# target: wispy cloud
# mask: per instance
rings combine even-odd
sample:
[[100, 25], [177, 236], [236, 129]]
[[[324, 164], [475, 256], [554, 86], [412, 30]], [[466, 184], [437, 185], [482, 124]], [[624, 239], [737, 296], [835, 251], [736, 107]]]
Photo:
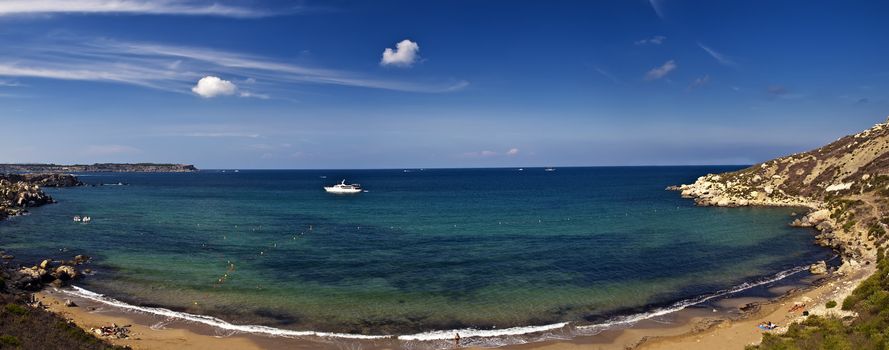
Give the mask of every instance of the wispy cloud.
[[677, 66], [674, 60], [669, 60], [662, 65], [658, 67], [653, 68], [647, 72], [645, 76], [645, 80], [656, 80], [660, 79], [664, 77], [677, 68]]
[[598, 73], [604, 77], [610, 80], [616, 84], [621, 85], [625, 83], [619, 79], [608, 71], [604, 69], [597, 66], [593, 67], [593, 69]]
[[736, 62], [735, 62], [727, 56], [721, 53], [716, 51], [709, 47], [699, 42], [698, 41], [698, 46], [715, 59], [721, 64], [727, 66], [733, 67], [737, 66]]
[[165, 136], [197, 137], [216, 138], [261, 138], [261, 135], [257, 133], [233, 132], [188, 132], [184, 133], [180, 133], [166, 134]]
[[697, 78], [691, 82], [688, 89], [691, 90], [699, 88], [704, 86], [708, 84], [710, 80], [710, 79], [709, 75], [705, 75]]
[[288, 149], [292, 147], [292, 144], [287, 143], [275, 144], [270, 144], [263, 143], [259, 144], [252, 144], [247, 146], [246, 149], [250, 150], [265, 151]]
[[637, 45], [661, 45], [667, 38], [661, 35], [657, 35], [650, 38], [643, 39], [635, 41], [634, 44]]
[[505, 156], [510, 157], [517, 156], [520, 154], [520, 150], [514, 147], [509, 149], [504, 152], [499, 152], [495, 151], [487, 150], [468, 152], [463, 153], [462, 156], [468, 158], [484, 158], [501, 157]]
[[665, 20], [665, 14], [663, 9], [662, 0], [649, 0], [649, 2], [652, 8], [656, 14], [661, 20]]
[[244, 7], [228, 6], [214, 2], [187, 0], [2, 0], [0, 4], [0, 16], [73, 13], [82, 14], [121, 14], [178, 15], [237, 17], [242, 18], [261, 17], [284, 13], [287, 11], [271, 12]]
[[788, 94], [789, 92], [784, 86], [778, 85], [771, 85], [766, 90], [768, 94], [775, 96], [782, 96]]
[[784, 99], [797, 99], [805, 97], [805, 94], [796, 93], [792, 93], [789, 89], [782, 85], [771, 85], [766, 88], [767, 95], [771, 98]]
[[269, 90], [285, 92], [291, 84], [312, 84], [333, 85], [425, 93], [439, 93], [460, 90], [470, 83], [462, 80], [449, 80], [436, 82], [395, 80], [373, 77], [359, 73], [300, 65], [265, 57], [206, 48], [119, 41], [104, 39], [83, 40], [76, 38], [55, 38], [51, 40], [0, 46], [0, 76], [107, 82], [135, 85], [156, 89], [189, 94], [196, 81], [206, 76], [225, 76], [232, 80], [250, 82], [251, 90], [242, 97], [267, 98]]

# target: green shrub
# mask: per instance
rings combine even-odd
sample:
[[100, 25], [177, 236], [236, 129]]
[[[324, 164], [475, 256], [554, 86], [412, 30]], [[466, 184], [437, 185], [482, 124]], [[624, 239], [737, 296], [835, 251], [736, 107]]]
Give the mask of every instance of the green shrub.
[[869, 230], [869, 235], [879, 238], [885, 235], [886, 233], [885, 229], [884, 229], [880, 223], [874, 223], [870, 225]]
[[28, 313], [28, 309], [27, 308], [17, 304], [10, 303], [5, 305], [5, 311], [14, 315], [22, 316], [27, 314]]
[[21, 342], [17, 337], [9, 335], [0, 335], [0, 345], [5, 346], [12, 346], [14, 347], [21, 346]]
[[[812, 349], [889, 350], [889, 260], [884, 249], [880, 248], [877, 253], [877, 271], [861, 283], [842, 303], [842, 309], [858, 313], [858, 317], [844, 324], [844, 320], [834, 317], [811, 316], [802, 322], [790, 325], [787, 332], [781, 335], [769, 333], [764, 334], [761, 345], [747, 347], [751, 349], [779, 349], [783, 350]], [[830, 309], [839, 305], [836, 301], [831, 300], [824, 305]]]

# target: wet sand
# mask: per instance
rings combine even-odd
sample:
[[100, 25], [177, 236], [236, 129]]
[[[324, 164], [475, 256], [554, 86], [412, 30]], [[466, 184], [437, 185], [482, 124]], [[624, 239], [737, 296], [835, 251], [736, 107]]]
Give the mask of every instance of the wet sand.
[[[746, 345], [758, 343], [763, 332], [756, 326], [765, 321], [773, 321], [781, 326], [776, 332], [782, 332], [791, 321], [800, 319], [802, 310], [788, 311], [796, 304], [806, 304], [805, 310], [819, 314], [840, 312], [838, 308], [827, 310], [823, 305], [830, 300], [842, 301], [858, 283], [873, 272], [872, 266], [865, 266], [846, 275], [826, 278], [817, 286], [810, 285], [818, 276], [812, 276], [794, 283], [777, 283], [766, 289], [771, 297], [741, 293], [666, 315], [644, 320], [622, 329], [610, 329], [594, 335], [573, 336], [562, 331], [554, 331], [544, 335], [550, 340], [525, 344], [502, 346], [503, 349], [526, 350], [530, 349], [553, 350], [584, 349], [743, 349]], [[398, 349], [406, 345], [394, 340], [357, 340], [314, 337], [290, 338], [223, 332], [210, 326], [125, 310], [84, 298], [73, 297], [58, 290], [48, 289], [37, 294], [37, 298], [52, 311], [62, 314], [86, 330], [112, 324], [131, 325], [131, 337], [127, 339], [111, 339], [113, 343], [139, 349], [210, 349], [215, 350], [238, 349]], [[440, 341], [435, 343], [411, 344], [411, 348], [455, 348], [453, 341]], [[480, 349], [478, 339], [469, 339], [461, 341], [461, 348]], [[64, 307], [64, 299], [72, 299], [79, 307]], [[741, 311], [741, 306], [755, 304], [751, 310]]]

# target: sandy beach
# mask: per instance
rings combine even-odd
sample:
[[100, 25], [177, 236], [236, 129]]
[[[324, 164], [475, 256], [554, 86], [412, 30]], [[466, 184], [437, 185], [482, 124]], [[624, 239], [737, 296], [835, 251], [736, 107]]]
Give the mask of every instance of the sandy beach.
[[[670, 323], [645, 320], [624, 329], [608, 330], [592, 336], [580, 336], [568, 339], [504, 346], [503, 349], [530, 349], [553, 350], [584, 349], [743, 349], [746, 345], [758, 343], [764, 331], [757, 328], [760, 323], [770, 321], [782, 326], [773, 332], [782, 332], [789, 323], [802, 317], [803, 309], [815, 314], [838, 313], [838, 308], [828, 310], [823, 305], [830, 300], [842, 301], [861, 281], [872, 273], [873, 269], [868, 265], [844, 275], [829, 277], [812, 286], [800, 288], [789, 286], [776, 287], [772, 292], [785, 295], [772, 299], [745, 297], [730, 297], [717, 302], [721, 308], [731, 310], [754, 302], [757, 306], [744, 312], [710, 314], [710, 310], [691, 308], [668, 315]], [[178, 349], [186, 347], [192, 349], [338, 349], [359, 347], [366, 349], [393, 349], [398, 347], [391, 341], [363, 341], [323, 339], [297, 339], [245, 334], [226, 334], [208, 326], [123, 310], [94, 301], [70, 296], [61, 291], [50, 288], [37, 294], [37, 299], [50, 310], [70, 319], [87, 331], [112, 324], [130, 325], [131, 336], [126, 339], [108, 339], [115, 344], [129, 346], [135, 349]], [[77, 307], [65, 307], [66, 298], [77, 302]], [[806, 305], [792, 311], [793, 305]], [[475, 348], [471, 346], [460, 346], [464, 348]], [[467, 345], [473, 342], [464, 340]]]

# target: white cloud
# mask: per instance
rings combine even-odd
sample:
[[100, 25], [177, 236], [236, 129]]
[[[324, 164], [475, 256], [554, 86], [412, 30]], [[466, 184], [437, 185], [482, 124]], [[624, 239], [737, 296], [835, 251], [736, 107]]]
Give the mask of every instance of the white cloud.
[[205, 76], [199, 80], [197, 84], [192, 89], [192, 91], [202, 97], [207, 98], [211, 98], [222, 95], [233, 95], [237, 90], [237, 86], [231, 82], [214, 76]]
[[395, 50], [388, 48], [384, 50], [380, 64], [385, 66], [390, 65], [394, 66], [409, 67], [415, 63], [418, 58], [419, 47], [417, 43], [407, 39], [397, 43]]
[[39, 14], [70, 13], [95, 14], [107, 13], [112, 14], [191, 15], [237, 17], [261, 17], [275, 15], [273, 12], [260, 11], [248, 8], [222, 5], [215, 3], [206, 3], [190, 0], [2, 0], [0, 4], [0, 16]]
[[634, 42], [635, 45], [644, 45], [648, 44], [655, 45], [661, 45], [667, 38], [661, 35], [657, 35], [650, 38], [648, 38], [640, 40]]
[[733, 68], [737, 64], [727, 56], [714, 50], [711, 48], [699, 42], [698, 43], [699, 47], [700, 47], [712, 57], [717, 60], [721, 64], [727, 66], [732, 66]]
[[506, 153], [507, 156], [514, 156], [519, 154], [519, 149], [517, 148], [510, 148]]
[[677, 66], [674, 60], [669, 60], [662, 65], [654, 68], [647, 72], [646, 77], [645, 75], [645, 80], [655, 80], [660, 79], [664, 77], [672, 71], [676, 69]]

